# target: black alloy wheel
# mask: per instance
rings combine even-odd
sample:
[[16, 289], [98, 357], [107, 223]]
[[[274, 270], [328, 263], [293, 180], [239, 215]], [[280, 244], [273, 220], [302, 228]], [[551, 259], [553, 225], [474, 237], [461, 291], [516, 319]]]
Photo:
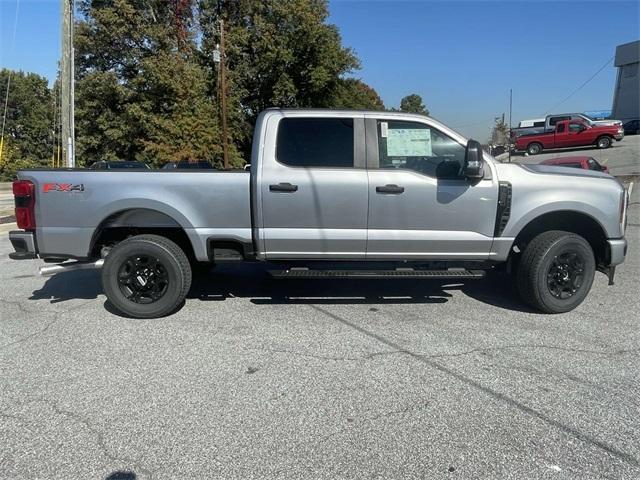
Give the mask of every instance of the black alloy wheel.
[[564, 300], [570, 298], [581, 288], [584, 278], [585, 261], [578, 250], [572, 250], [555, 256], [550, 266], [547, 276], [547, 285], [552, 295], [556, 298]]
[[126, 298], [138, 304], [147, 304], [155, 302], [164, 296], [169, 286], [169, 277], [166, 268], [159, 259], [148, 255], [136, 255], [127, 258], [122, 264], [118, 273], [118, 283], [121, 291]]

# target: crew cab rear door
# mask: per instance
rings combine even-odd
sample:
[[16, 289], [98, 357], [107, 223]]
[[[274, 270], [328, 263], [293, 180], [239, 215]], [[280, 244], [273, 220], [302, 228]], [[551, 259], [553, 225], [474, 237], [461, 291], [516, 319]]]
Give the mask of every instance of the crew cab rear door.
[[485, 165], [486, 176], [483, 180], [472, 182], [461, 175], [466, 147], [450, 136], [424, 121], [416, 120], [406, 121], [395, 118], [367, 114], [366, 125], [367, 161], [369, 180], [369, 201], [367, 258], [403, 260], [487, 259], [490, 253], [496, 216], [498, 185], [492, 177], [489, 165]]
[[367, 175], [364, 156], [364, 115], [334, 112], [284, 112], [270, 115], [267, 127], [269, 133], [265, 140], [258, 186], [260, 190], [261, 223], [257, 223], [260, 246], [265, 259], [363, 259], [366, 251], [367, 195]]

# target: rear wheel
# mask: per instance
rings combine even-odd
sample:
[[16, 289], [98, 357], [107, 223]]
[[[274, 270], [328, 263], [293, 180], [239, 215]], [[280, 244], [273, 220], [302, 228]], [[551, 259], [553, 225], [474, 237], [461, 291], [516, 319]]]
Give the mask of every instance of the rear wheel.
[[536, 155], [542, 152], [543, 146], [539, 143], [535, 142], [530, 144], [527, 147], [527, 152], [531, 155]]
[[183, 250], [167, 238], [155, 235], [140, 235], [126, 239], [115, 246], [106, 257], [102, 272], [103, 289], [112, 305], [123, 314], [136, 318], [154, 318], [171, 314], [182, 303], [190, 287], [192, 276], [190, 264]]
[[598, 148], [603, 149], [608, 148], [612, 145], [612, 141], [611, 137], [607, 136], [603, 136], [598, 138], [597, 143], [596, 143]]
[[520, 295], [525, 302], [533, 307], [546, 313], [561, 313], [570, 311], [580, 305], [590, 290], [595, 274], [595, 261], [593, 252], [590, 245], [583, 237], [564, 231], [549, 231], [536, 236], [526, 247], [518, 264], [517, 277], [517, 284]]

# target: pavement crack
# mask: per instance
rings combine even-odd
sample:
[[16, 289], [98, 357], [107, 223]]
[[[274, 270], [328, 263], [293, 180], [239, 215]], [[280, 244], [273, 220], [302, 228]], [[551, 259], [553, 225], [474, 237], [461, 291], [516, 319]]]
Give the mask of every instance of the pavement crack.
[[486, 347], [476, 348], [466, 351], [453, 353], [431, 354], [427, 355], [423, 354], [417, 354], [417, 356], [428, 358], [438, 358], [457, 357], [464, 356], [476, 353], [485, 353], [493, 351], [498, 351], [516, 349], [546, 349], [564, 351], [574, 353], [583, 353], [596, 355], [609, 356], [638, 351], [638, 349], [626, 350], [619, 350], [612, 352], [584, 349], [565, 347], [552, 345], [538, 344], [515, 344], [511, 345], [508, 345], [492, 347]]
[[279, 353], [321, 360], [336, 361], [359, 361], [371, 359], [375, 357], [394, 354], [405, 353], [401, 351], [386, 351], [374, 352], [358, 356], [340, 356], [322, 355], [285, 349], [279, 349], [257, 348], [256, 350], [273, 353]]
[[[357, 324], [343, 317], [317, 305], [310, 305], [310, 307], [368, 338], [372, 339], [393, 350], [402, 351], [412, 358], [428, 367], [436, 370], [468, 387], [483, 393], [495, 401], [504, 403], [517, 410], [522, 414], [527, 415], [559, 430], [566, 435], [599, 449], [609, 455], [636, 467], [640, 467], [640, 462], [635, 456], [620, 449], [616, 446], [603, 441], [592, 435], [552, 417], [544, 411], [540, 411], [509, 395], [484, 384], [430, 358], [404, 348], [393, 340]], [[598, 354], [607, 354], [604, 352], [594, 352]]]
[[[65, 314], [80, 309], [88, 304], [92, 303], [92, 301], [88, 301], [72, 307], [67, 308], [61, 311], [46, 313], [44, 315], [51, 315], [53, 318], [49, 321], [40, 329], [19, 339], [0, 346], [0, 353], [14, 346], [19, 345], [38, 337], [50, 330], [60, 319]], [[24, 308], [21, 302], [0, 299], [0, 304], [16, 305], [22, 314], [23, 313], [29, 315], [42, 315], [42, 312], [34, 312]]]
[[34, 399], [26, 403], [38, 402], [43, 403], [51, 408], [56, 415], [62, 416], [74, 422], [83, 426], [95, 439], [96, 444], [104, 456], [111, 462], [118, 462], [133, 466], [139, 473], [143, 474], [149, 478], [153, 478], [153, 472], [139, 464], [139, 460], [127, 457], [119, 456], [110, 452], [103, 433], [86, 419], [77, 413], [61, 408], [55, 401], [40, 397], [41, 398]]
[[40, 329], [15, 341], [5, 344], [0, 347], [0, 351], [6, 350], [16, 345], [19, 345], [31, 340], [45, 333], [54, 325], [58, 322], [61, 313], [55, 313], [52, 320], [46, 323], [43, 328]]

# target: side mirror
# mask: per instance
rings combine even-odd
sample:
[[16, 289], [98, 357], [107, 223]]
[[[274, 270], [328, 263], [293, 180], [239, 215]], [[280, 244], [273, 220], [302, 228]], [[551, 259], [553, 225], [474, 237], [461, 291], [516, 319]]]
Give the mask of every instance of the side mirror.
[[483, 153], [481, 144], [474, 140], [469, 140], [465, 152], [465, 159], [463, 169], [463, 175], [470, 179], [481, 179], [484, 175], [484, 170]]

